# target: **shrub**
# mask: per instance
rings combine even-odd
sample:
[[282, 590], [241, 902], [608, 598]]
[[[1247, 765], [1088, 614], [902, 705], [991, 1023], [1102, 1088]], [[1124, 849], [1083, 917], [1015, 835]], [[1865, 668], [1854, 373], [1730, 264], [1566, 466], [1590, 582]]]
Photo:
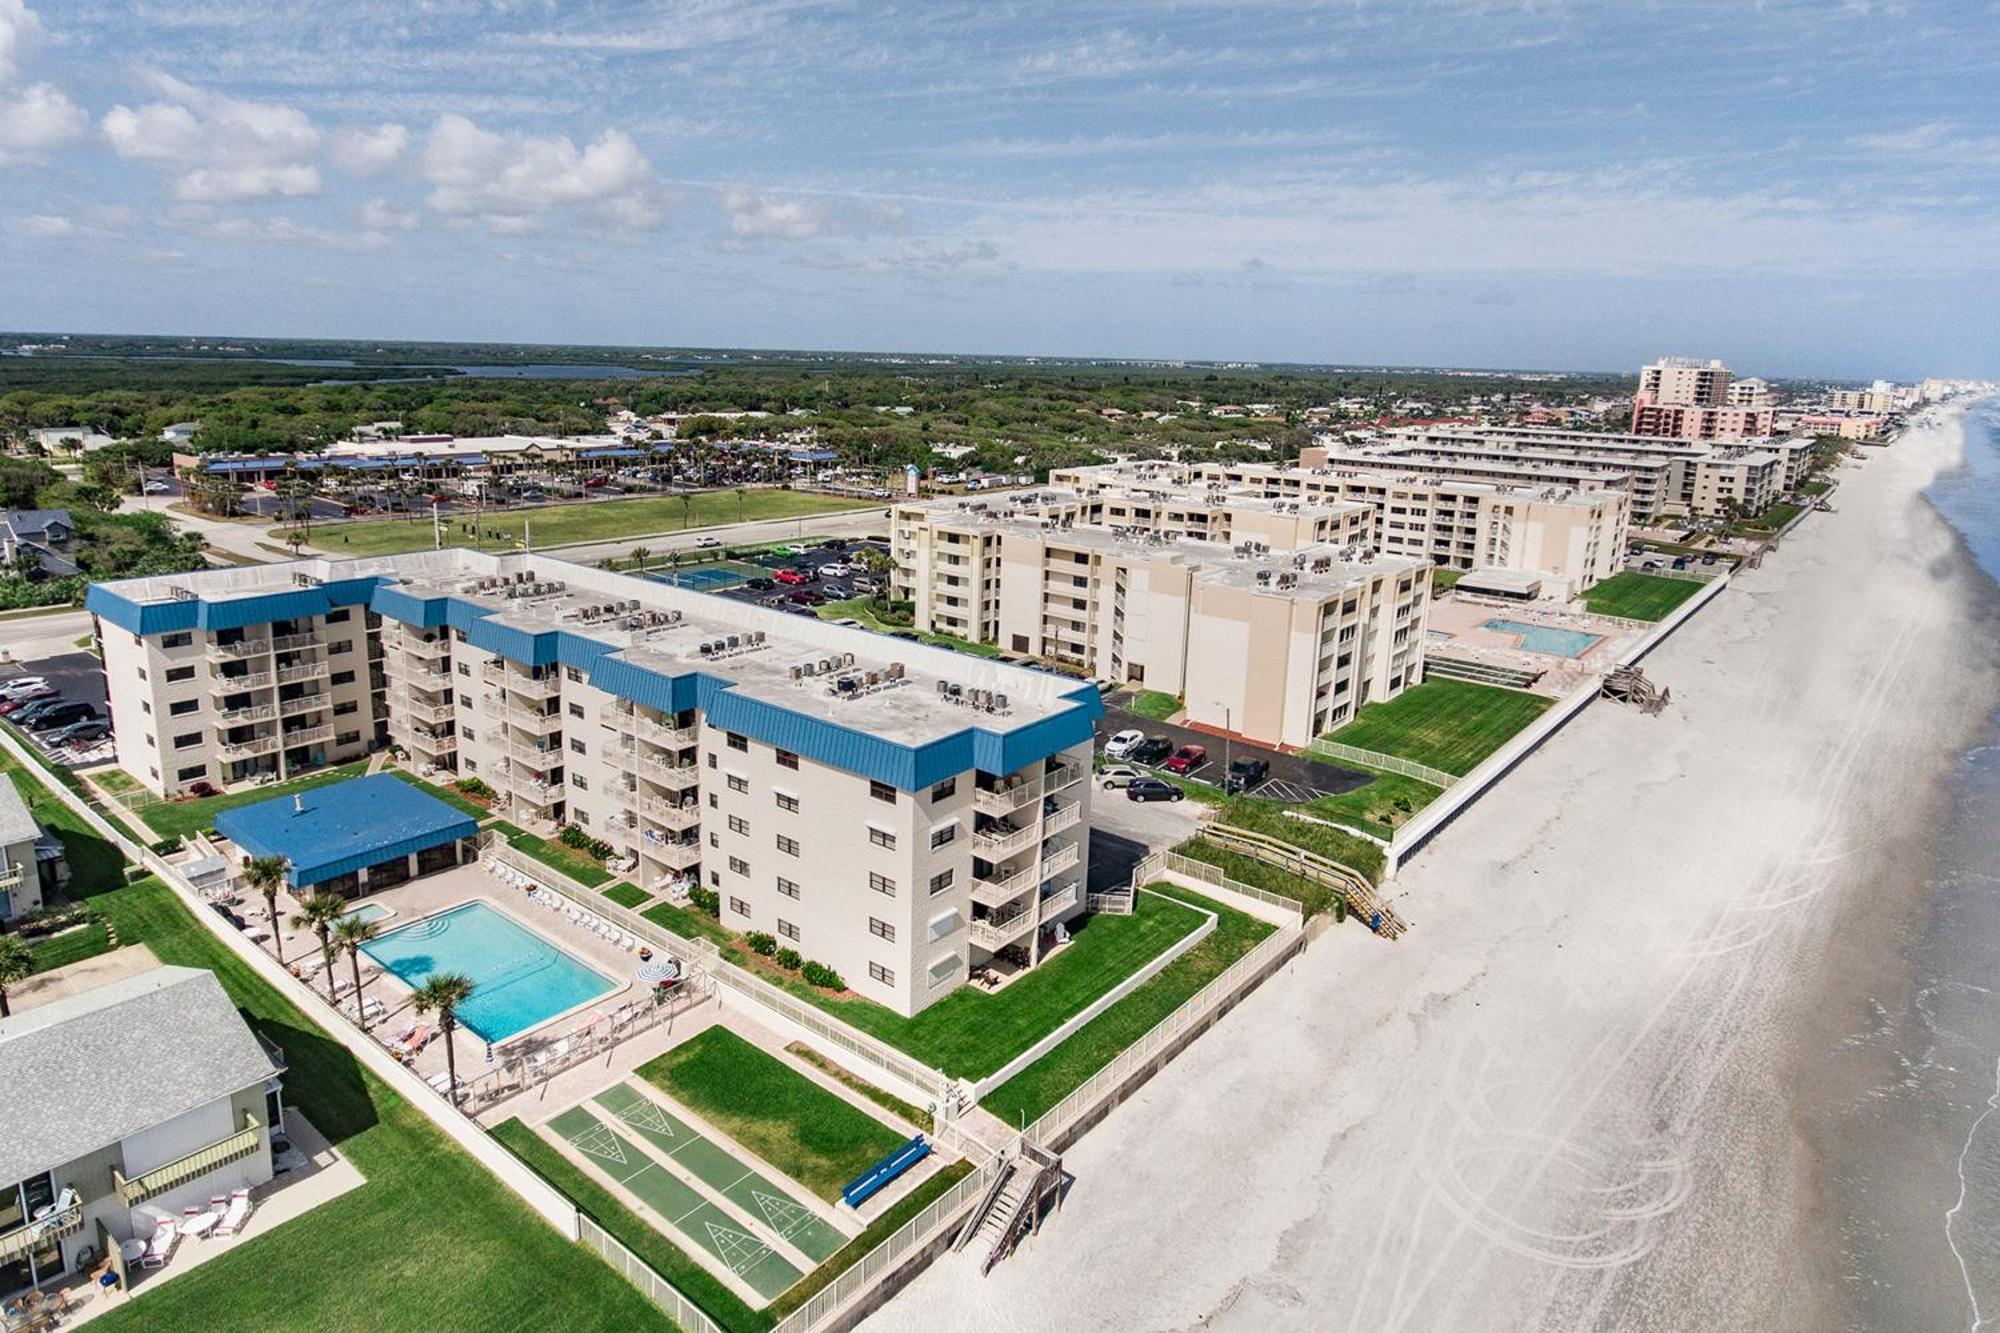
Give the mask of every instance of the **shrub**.
[[825, 965], [816, 961], [806, 961], [801, 968], [801, 975], [808, 982], [823, 989], [837, 991], [845, 989], [844, 982], [837, 972]]
[[803, 960], [799, 952], [795, 949], [788, 946], [777, 950], [774, 956], [774, 961], [784, 968], [795, 971], [801, 967]]
[[468, 777], [458, 781], [453, 785], [461, 792], [470, 796], [486, 798], [494, 796], [494, 789], [478, 777]]
[[167, 856], [179, 851], [182, 845], [182, 839], [177, 836], [157, 841], [151, 844], [151, 850], [158, 855]]
[[689, 901], [698, 909], [711, 917], [719, 920], [720, 912], [720, 896], [718, 891], [697, 887], [689, 888]]
[[586, 848], [591, 840], [583, 830], [574, 825], [567, 825], [562, 828], [558, 836], [559, 841], [566, 846], [578, 849]]
[[775, 937], [768, 933], [754, 931], [746, 933], [745, 940], [749, 947], [758, 955], [768, 957], [776, 952], [777, 946]]

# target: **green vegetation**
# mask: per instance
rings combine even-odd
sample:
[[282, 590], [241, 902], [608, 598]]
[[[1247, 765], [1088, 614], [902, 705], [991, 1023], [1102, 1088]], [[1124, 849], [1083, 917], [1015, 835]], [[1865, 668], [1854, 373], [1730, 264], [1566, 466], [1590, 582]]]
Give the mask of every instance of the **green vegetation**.
[[1223, 849], [1197, 836], [1175, 847], [1176, 853], [1212, 866], [1230, 879], [1298, 902], [1307, 915], [1318, 915], [1333, 906], [1336, 896], [1331, 889], [1247, 856]]
[[[1359, 871], [1371, 881], [1379, 882], [1384, 867], [1384, 853], [1376, 843], [1339, 828], [1286, 816], [1281, 807], [1249, 800], [1238, 800], [1230, 803], [1217, 817], [1217, 823], [1235, 826], [1271, 836]], [[1314, 804], [1294, 808], [1317, 814]], [[1298, 897], [1298, 892], [1286, 890], [1287, 896]]]
[[720, 945], [728, 945], [736, 941], [738, 937], [705, 912], [677, 906], [670, 902], [662, 901], [646, 909], [642, 914], [645, 918], [687, 940], [708, 939]]
[[786, 986], [790, 992], [923, 1062], [957, 1077], [977, 1078], [989, 1075], [1202, 924], [1200, 915], [1182, 904], [1142, 895], [1132, 916], [1095, 914], [1070, 924], [1073, 942], [1059, 954], [994, 994], [964, 986], [910, 1019], [870, 1000], [834, 998], [805, 985]]
[[621, 907], [632, 909], [645, 902], [653, 895], [639, 886], [622, 880], [603, 889], [604, 896]]
[[46, 972], [105, 953], [113, 946], [110, 932], [103, 919], [92, 919], [79, 928], [31, 942], [35, 972]]
[[[1380, 837], [1391, 837], [1394, 831], [1442, 794], [1442, 789], [1414, 778], [1364, 769], [1372, 774], [1372, 781], [1346, 792], [1318, 797], [1297, 807], [1302, 812], [1360, 829]], [[1240, 819], [1226, 818], [1225, 822], [1243, 823]], [[1287, 825], [1300, 821], [1286, 820]]]
[[1760, 514], [1754, 518], [1741, 521], [1737, 526], [1740, 530], [1758, 533], [1771, 533], [1780, 529], [1804, 512], [1804, 506], [1782, 502], [1777, 502], [1770, 505]]
[[[741, 494], [725, 490], [689, 494], [550, 505], [478, 516], [475, 521], [454, 517], [445, 524], [447, 536], [455, 544], [490, 550], [518, 550], [525, 525], [532, 522], [532, 536], [537, 548], [701, 526], [811, 515], [863, 507], [864, 501], [771, 488], [753, 488]], [[344, 556], [376, 555], [430, 548], [433, 538], [428, 514], [411, 517], [337, 523], [312, 528], [310, 545]]]
[[738, 1143], [824, 1200], [837, 1200], [843, 1187], [905, 1141], [899, 1134], [727, 1029], [714, 1025], [636, 1069], [639, 1076], [681, 1102]]
[[913, 632], [909, 629], [910, 621], [887, 612], [870, 597], [863, 596], [822, 605], [816, 609], [817, 616], [829, 620], [853, 619], [864, 628], [880, 633], [913, 635], [916, 639], [929, 644], [945, 646], [967, 654], [985, 657], [998, 657], [1002, 651], [997, 645], [972, 641], [946, 634]]
[[1163, 721], [1181, 711], [1183, 704], [1177, 696], [1160, 691], [1140, 690], [1126, 705], [1127, 711], [1150, 720]]
[[135, 813], [162, 838], [189, 835], [213, 826], [217, 815], [227, 810], [301, 792], [364, 775], [368, 764], [365, 760], [321, 770], [309, 776], [278, 784], [251, 787], [210, 797], [158, 802], [144, 806]]
[[1012, 1126], [1037, 1119], [1207, 985], [1276, 929], [1264, 921], [1176, 886], [1154, 885], [1151, 890], [1215, 913], [1217, 927], [1199, 943], [1039, 1059], [982, 1099], [981, 1106]]
[[785, 1049], [789, 1053], [920, 1130], [930, 1132], [933, 1128], [933, 1115], [858, 1077], [802, 1042], [791, 1042]]
[[781, 1318], [793, 1312], [900, 1230], [973, 1170], [969, 1162], [960, 1161], [945, 1166], [918, 1185], [827, 1260], [808, 1273], [769, 1306], [765, 1313], [775, 1318]]
[[1798, 488], [1800, 492], [1810, 497], [1817, 498], [1828, 494], [1833, 488], [1831, 483], [1820, 480], [1801, 482]]
[[1690, 579], [1676, 579], [1625, 571], [1599, 583], [1584, 592], [1583, 596], [1589, 610], [1593, 613], [1647, 621], [1660, 621], [1703, 588], [1703, 583]]
[[427, 781], [401, 768], [391, 767], [384, 770], [476, 820], [484, 819], [490, 814], [489, 810], [449, 789]]
[[[1554, 700], [1527, 692], [1434, 677], [1386, 702], [1365, 705], [1354, 720], [1327, 738], [1349, 746], [1411, 760], [1457, 775], [1465, 774], [1550, 707]], [[1617, 578], [1640, 577], [1621, 573]]]
[[0, 750], [0, 772], [9, 775], [39, 825], [57, 836], [63, 844], [71, 879], [66, 895], [73, 901], [81, 902], [124, 885], [126, 860], [123, 853], [55, 794], [45, 780], [21, 765], [12, 755]]
[[1444, 592], [1453, 588], [1467, 572], [1443, 566], [1434, 566], [1432, 570], [1432, 590], [1434, 594]]
[[601, 863], [587, 855], [529, 833], [504, 820], [495, 820], [491, 827], [505, 836], [510, 846], [556, 870], [587, 887], [601, 887], [615, 878]]

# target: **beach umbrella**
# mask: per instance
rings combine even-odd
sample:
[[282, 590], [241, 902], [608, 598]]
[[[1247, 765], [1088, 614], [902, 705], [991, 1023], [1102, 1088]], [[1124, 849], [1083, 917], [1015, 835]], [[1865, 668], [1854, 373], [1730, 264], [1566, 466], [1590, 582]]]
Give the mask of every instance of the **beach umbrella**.
[[679, 976], [680, 968], [676, 960], [664, 956], [654, 958], [639, 967], [637, 974], [639, 980], [650, 984], [673, 980]]

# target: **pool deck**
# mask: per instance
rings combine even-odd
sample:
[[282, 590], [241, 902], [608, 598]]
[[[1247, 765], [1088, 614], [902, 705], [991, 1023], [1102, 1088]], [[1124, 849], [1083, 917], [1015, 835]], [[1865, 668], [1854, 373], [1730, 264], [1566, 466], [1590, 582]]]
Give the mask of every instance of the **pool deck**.
[[[1532, 690], [1558, 698], [1608, 671], [1620, 652], [1639, 637], [1642, 632], [1606, 619], [1563, 609], [1545, 602], [1513, 603], [1487, 598], [1474, 599], [1454, 594], [1434, 600], [1427, 625], [1432, 634], [1426, 647], [1500, 666], [1543, 673]], [[1597, 642], [1575, 658], [1531, 651], [1523, 646], [1520, 634], [1486, 627], [1486, 621], [1503, 620], [1599, 636]]]

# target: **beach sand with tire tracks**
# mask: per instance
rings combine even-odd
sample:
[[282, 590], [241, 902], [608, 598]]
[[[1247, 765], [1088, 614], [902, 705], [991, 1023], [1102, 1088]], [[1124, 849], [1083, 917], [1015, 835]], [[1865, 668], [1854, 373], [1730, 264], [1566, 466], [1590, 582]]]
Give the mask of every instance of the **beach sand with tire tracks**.
[[[1896, 933], [1922, 910], [1923, 869], [1958, 751], [1982, 738], [2000, 689], [1992, 658], [1991, 586], [1920, 492], [1962, 448], [1956, 413], [1942, 413], [1841, 475], [1836, 513], [1816, 515], [1646, 659], [1646, 672], [1674, 695], [1660, 717], [1596, 703], [1415, 858], [1394, 885], [1412, 933], [1392, 946], [1351, 927], [1330, 931], [1065, 1155], [1076, 1179], [1062, 1214], [983, 1281], [962, 1255], [945, 1257], [867, 1323], [870, 1329], [1620, 1329], [1813, 1329], [1854, 1326], [1841, 1208], [1809, 1111], [1853, 1091], [1819, 1053], [1898, 987]], [[1939, 1230], [1933, 1308], [1905, 1304], [1906, 1327], [1966, 1327], [1965, 1289]], [[1949, 1203], [1950, 1159], [1909, 1161], [1911, 1184]]]

